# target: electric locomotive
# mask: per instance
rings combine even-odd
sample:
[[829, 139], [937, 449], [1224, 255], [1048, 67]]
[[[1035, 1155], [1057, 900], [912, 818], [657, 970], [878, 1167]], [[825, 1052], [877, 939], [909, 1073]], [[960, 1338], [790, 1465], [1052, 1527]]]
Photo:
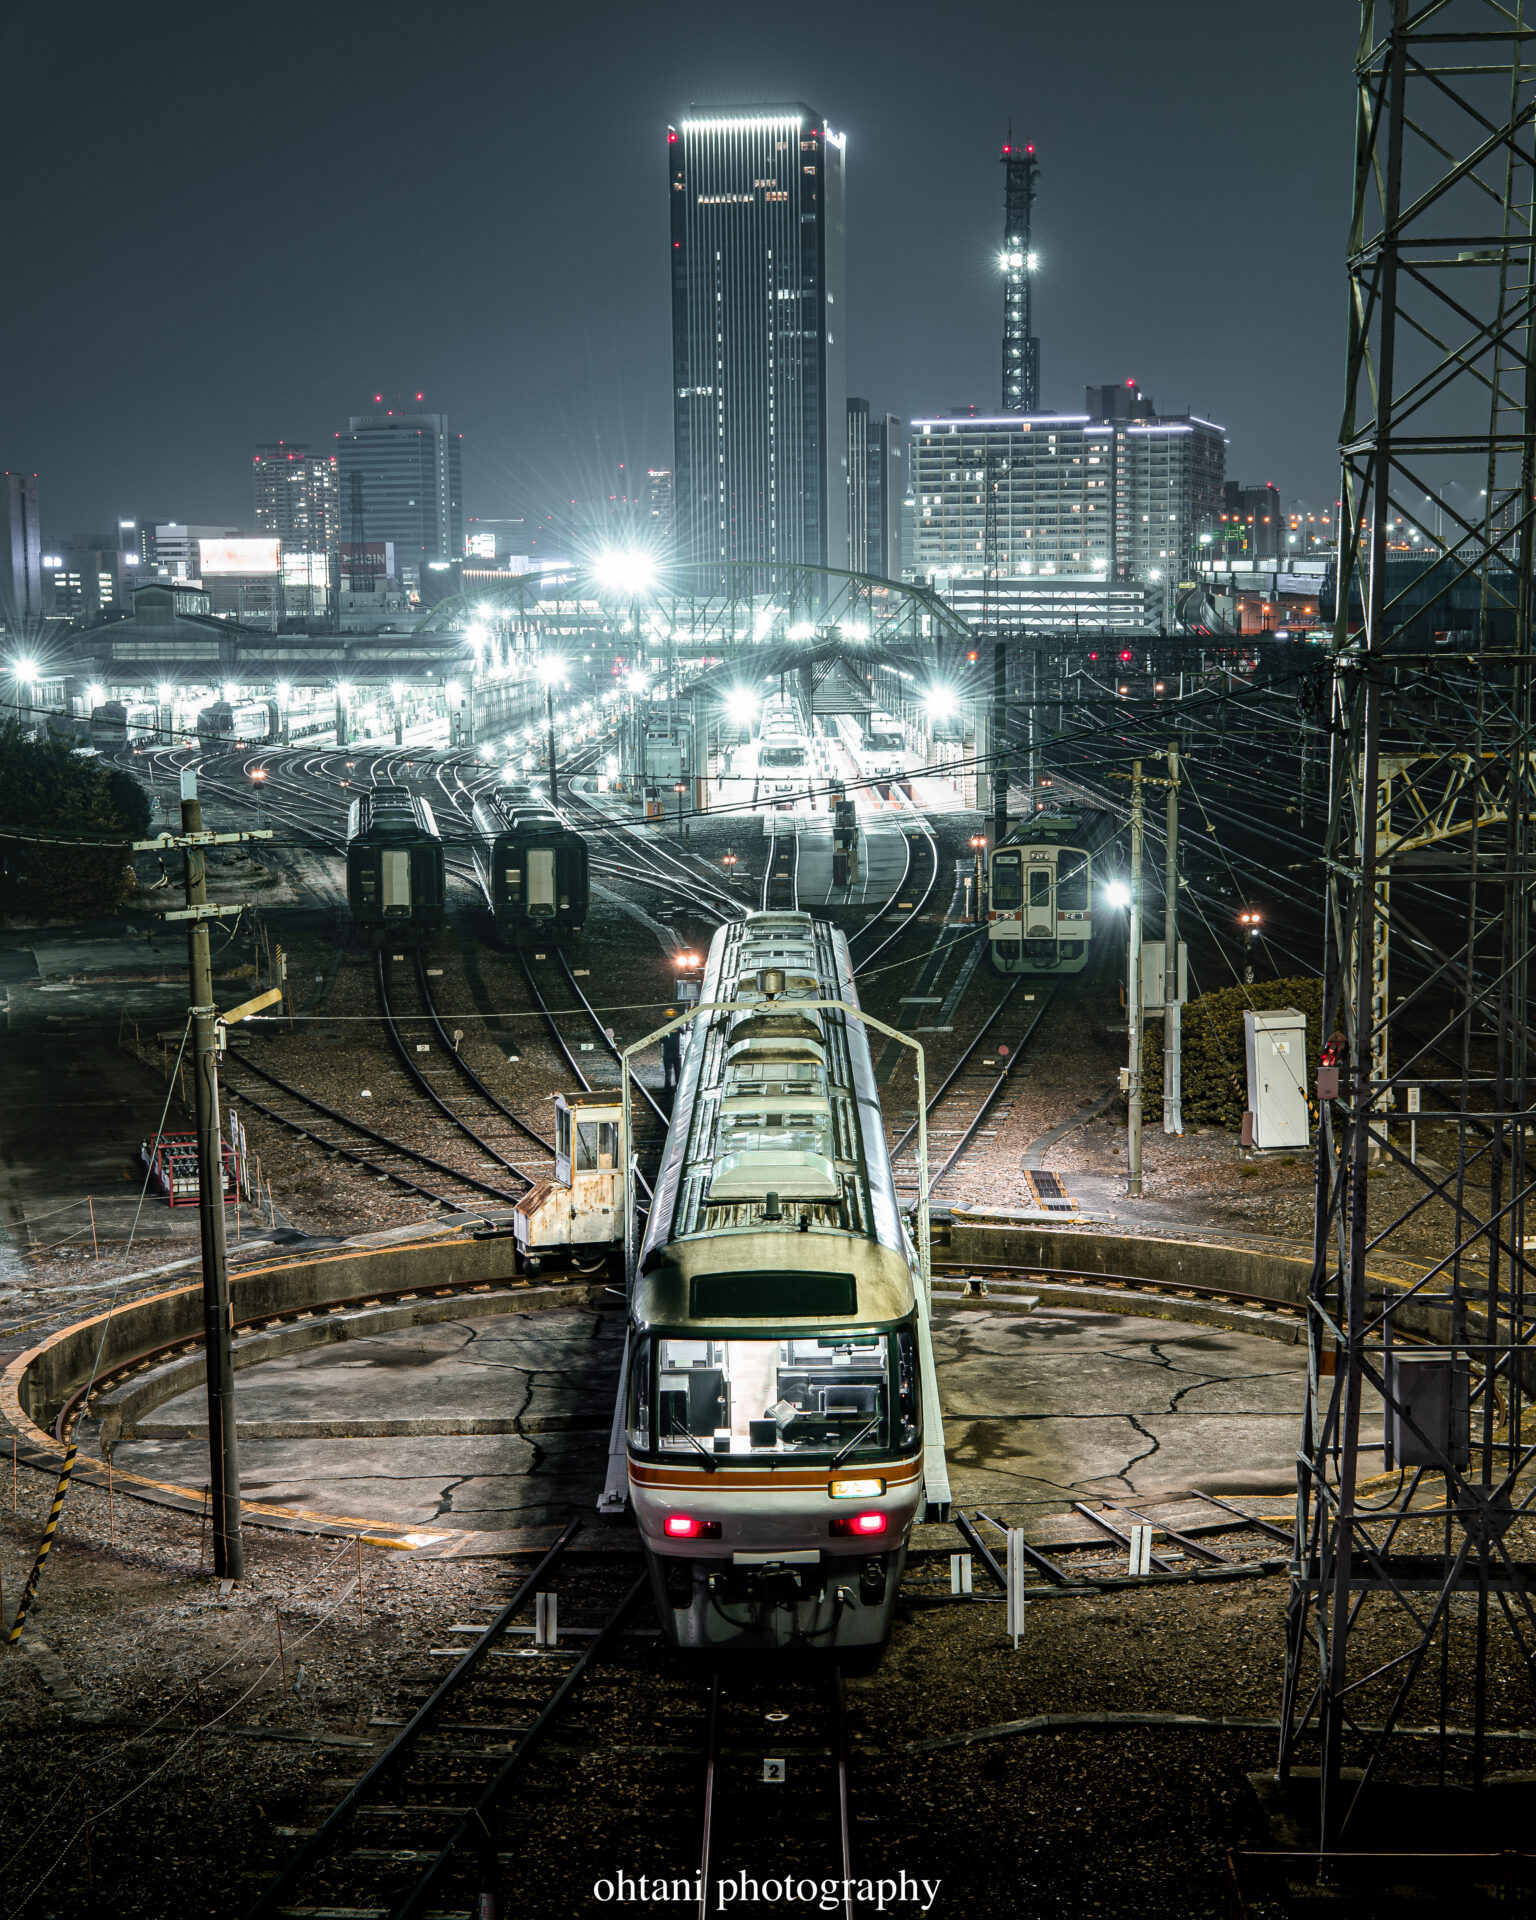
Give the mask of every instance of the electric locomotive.
[[681, 1647], [818, 1648], [879, 1644], [887, 1634], [911, 1527], [926, 1499], [940, 1513], [948, 1495], [925, 1300], [918, 1259], [897, 1203], [864, 1024], [823, 1001], [858, 1006], [844, 934], [804, 913], [768, 911], [723, 926], [714, 936], [701, 990], [705, 1011], [689, 1026], [676, 1101], [634, 1274], [623, 1421], [628, 1491], [646, 1553], [664, 1633]]
[[421, 933], [441, 927], [445, 916], [445, 858], [436, 821], [428, 801], [404, 788], [385, 787], [362, 792], [349, 806], [346, 851], [348, 899], [354, 923], [382, 936], [383, 931]]
[[1067, 805], [1036, 815], [1016, 828], [992, 851], [989, 863], [987, 927], [993, 967], [1004, 974], [1063, 974], [1080, 972], [1087, 966], [1092, 940], [1092, 884], [1094, 859], [1113, 837], [1115, 823], [1106, 812]]
[[520, 798], [506, 789], [498, 789], [476, 800], [473, 811], [475, 872], [499, 931], [516, 941], [528, 937], [574, 933], [582, 927], [588, 912], [590, 889], [586, 839], [547, 805]]

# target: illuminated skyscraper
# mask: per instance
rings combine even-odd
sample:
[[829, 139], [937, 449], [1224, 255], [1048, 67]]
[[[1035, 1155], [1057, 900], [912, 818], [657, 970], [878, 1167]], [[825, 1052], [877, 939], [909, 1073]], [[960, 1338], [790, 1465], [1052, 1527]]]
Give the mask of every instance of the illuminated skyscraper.
[[[348, 431], [337, 435], [336, 446], [344, 543], [358, 539], [352, 524], [355, 506], [361, 506], [366, 543], [392, 542], [402, 585], [419, 586], [423, 567], [460, 558], [464, 549], [460, 435], [450, 433], [445, 415], [391, 410], [379, 399], [377, 412], [350, 418]], [[360, 476], [359, 488], [352, 487], [353, 475]]]
[[6, 472], [0, 475], [5, 490], [0, 495], [0, 631], [11, 637], [30, 637], [41, 620], [43, 609], [43, 574], [36, 474]]
[[259, 533], [279, 536], [285, 553], [335, 554], [341, 539], [338, 462], [336, 454], [317, 454], [304, 444], [280, 442], [260, 445], [255, 449], [253, 468], [255, 523]]
[[682, 561], [758, 561], [848, 565], [843, 158], [845, 141], [806, 105], [692, 107], [669, 132], [673, 307], [675, 546]]

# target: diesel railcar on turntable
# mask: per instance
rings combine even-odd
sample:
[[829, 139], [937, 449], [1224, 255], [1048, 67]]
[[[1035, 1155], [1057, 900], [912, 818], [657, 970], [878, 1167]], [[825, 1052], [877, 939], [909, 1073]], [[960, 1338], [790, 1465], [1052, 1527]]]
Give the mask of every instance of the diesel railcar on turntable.
[[858, 1006], [844, 934], [804, 913], [765, 911], [724, 926], [714, 936], [702, 985], [703, 1012], [689, 1028], [673, 1115], [633, 1276], [625, 1422], [629, 1495], [648, 1559], [664, 1631], [679, 1646], [756, 1648], [873, 1646], [886, 1638], [911, 1526], [925, 1500], [924, 1426], [943, 1452], [919, 1262], [897, 1201], [864, 1024], [824, 1001]]
[[579, 931], [588, 914], [590, 891], [588, 849], [585, 838], [545, 804], [538, 804], [499, 788], [474, 804], [474, 863], [477, 877], [499, 931], [513, 940]]
[[443, 845], [432, 809], [424, 798], [404, 788], [385, 787], [362, 792], [349, 806], [346, 855], [348, 897], [353, 923], [372, 932], [427, 933], [442, 926], [445, 915], [446, 879]]
[[1092, 899], [1095, 861], [1114, 836], [1114, 821], [1105, 811], [1067, 806], [1040, 813], [1013, 830], [993, 851], [989, 860], [987, 929], [993, 965], [1001, 973], [1053, 975], [1081, 972], [1088, 964], [1093, 931]]

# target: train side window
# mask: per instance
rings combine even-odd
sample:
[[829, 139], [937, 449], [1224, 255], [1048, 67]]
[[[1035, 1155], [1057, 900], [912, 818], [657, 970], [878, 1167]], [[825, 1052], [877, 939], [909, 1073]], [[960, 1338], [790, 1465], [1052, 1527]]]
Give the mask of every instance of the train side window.
[[1057, 880], [1057, 904], [1059, 910], [1079, 912], [1087, 910], [1089, 902], [1089, 861], [1085, 854], [1063, 850], [1058, 859]]
[[1051, 899], [1051, 873], [1048, 867], [1032, 867], [1029, 873], [1029, 904], [1031, 908], [1049, 908]]
[[641, 1339], [636, 1342], [631, 1364], [627, 1426], [630, 1444], [638, 1448], [647, 1449], [653, 1445], [651, 1431], [651, 1410], [652, 1342], [648, 1339]]
[[895, 1336], [898, 1382], [898, 1429], [896, 1444], [902, 1447], [910, 1446], [916, 1441], [919, 1431], [919, 1404], [917, 1388], [917, 1367], [915, 1341], [910, 1331], [902, 1328]]
[[617, 1123], [585, 1121], [577, 1123], [576, 1171], [613, 1170], [617, 1161]]
[[556, 1153], [558, 1158], [569, 1160], [571, 1152], [571, 1114], [568, 1108], [557, 1107], [556, 1118]]
[[1008, 910], [1022, 906], [1022, 884], [1019, 854], [1000, 853], [994, 855], [991, 865], [991, 902], [994, 909]]

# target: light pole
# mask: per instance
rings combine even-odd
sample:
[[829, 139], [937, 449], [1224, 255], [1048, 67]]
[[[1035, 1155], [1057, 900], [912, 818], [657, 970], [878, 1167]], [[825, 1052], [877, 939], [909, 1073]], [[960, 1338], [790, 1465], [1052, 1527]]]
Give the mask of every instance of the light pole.
[[563, 680], [565, 668], [563, 661], [553, 655], [540, 660], [538, 671], [545, 687], [547, 743], [550, 803], [552, 807], [558, 806], [558, 771], [553, 703], [553, 691], [556, 683]]

